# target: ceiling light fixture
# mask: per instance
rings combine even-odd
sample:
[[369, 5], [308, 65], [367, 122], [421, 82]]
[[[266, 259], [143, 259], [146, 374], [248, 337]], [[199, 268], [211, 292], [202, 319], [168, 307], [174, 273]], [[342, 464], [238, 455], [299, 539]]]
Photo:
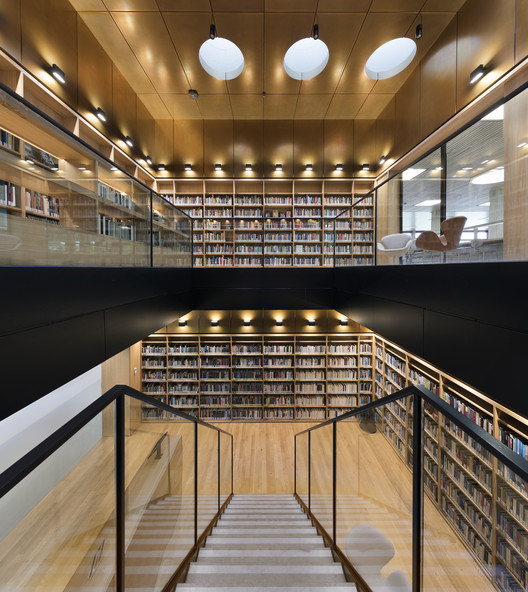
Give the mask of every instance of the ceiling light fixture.
[[382, 165], [386, 162], [386, 156], [384, 155], [382, 155], [379, 161], [379, 165], [381, 166]]
[[103, 122], [105, 122], [107, 121], [105, 112], [100, 108], [97, 108], [94, 112], [94, 113], [99, 120]]
[[340, 172], [344, 170], [343, 164], [339, 163], [340, 164], [336, 164], [335, 169], [336, 171], [340, 171]]
[[430, 200], [425, 200], [419, 203], [415, 204], [417, 206], [415, 207], [430, 206], [437, 205], [441, 203], [441, 200], [438, 200], [432, 199]]
[[417, 47], [415, 41], [406, 37], [402, 37], [387, 42], [376, 49], [370, 56], [367, 61], [365, 68], [365, 72], [369, 78], [376, 80], [381, 80], [393, 77], [403, 71], [412, 61], [416, 53]]
[[130, 147], [133, 147], [133, 142], [129, 135], [124, 138], [125, 143]]
[[517, 146], [517, 148], [521, 148], [527, 145], [528, 144], [528, 140], [527, 139], [523, 139]]
[[110, 169], [110, 171], [116, 171], [119, 169], [115, 166], [111, 166]]
[[490, 206], [490, 202], [488, 202], [490, 201], [479, 204], [480, 207], [488, 207]]
[[150, 166], [152, 166], [153, 162], [150, 156], [146, 156], [145, 161], [146, 159], [147, 164]]
[[250, 172], [254, 169], [252, 169], [252, 164], [249, 164], [249, 163], [245, 165], [245, 170], [246, 172]]
[[277, 318], [275, 321], [275, 325], [278, 326], [283, 326], [283, 324], [284, 322], [282, 318]]
[[313, 172], [313, 165], [310, 163], [309, 163], [305, 165], [305, 171], [311, 172], [312, 170]]
[[315, 326], [316, 322], [317, 321], [313, 318], [308, 318], [307, 321], [308, 325], [311, 326]]
[[282, 172], [283, 170], [283, 165], [281, 164], [276, 164], [275, 167], [275, 171], [278, 172]]
[[79, 166], [78, 169], [80, 171], [85, 171], [86, 169], [86, 167], [84, 166]]
[[407, 181], [411, 180], [425, 171], [427, 169], [421, 168], [409, 168], [402, 172], [402, 179], [403, 181]]
[[193, 89], [189, 89], [188, 92], [189, 97], [194, 100], [196, 100], [199, 98], [199, 94], [197, 90]]
[[285, 55], [283, 64], [286, 72], [290, 77], [296, 80], [308, 80], [313, 78], [323, 71], [328, 62], [329, 56], [329, 51], [327, 45], [319, 39], [319, 28], [316, 23], [313, 28], [312, 37], [303, 38], [290, 46]]
[[157, 166], [157, 170], [160, 171], [166, 171], [166, 165], [162, 164], [160, 164]]
[[481, 174], [477, 175], [470, 180], [471, 184], [480, 185], [494, 184], [497, 183], [504, 182], [504, 168], [496, 168]]
[[214, 170], [217, 171], [222, 171], [222, 165], [217, 163], [217, 164], [214, 165]]
[[246, 317], [243, 321], [243, 325], [246, 326], [250, 326], [251, 324], [251, 319], [247, 318]]
[[339, 320], [339, 324], [342, 326], [347, 326], [348, 324], [348, 319], [344, 318], [342, 318]]
[[192, 165], [188, 163], [184, 165], [184, 170], [187, 171], [192, 171]]
[[481, 64], [471, 72], [470, 77], [470, 84], [474, 84], [484, 76], [490, 71], [490, 68], [485, 68], [483, 64]]
[[415, 39], [417, 40], [422, 38], [423, 32], [423, 28], [421, 23], [417, 25], [415, 31]]
[[232, 42], [226, 39], [216, 36], [216, 29], [214, 24], [211, 24], [209, 38], [201, 46], [199, 52], [199, 61], [205, 71], [213, 77], [222, 80], [230, 80], [235, 78], [240, 75], [244, 67], [244, 57], [240, 49]]
[[370, 166], [369, 163], [364, 163], [361, 168], [361, 170], [365, 171], [369, 171], [370, 170]]
[[187, 324], [187, 320], [182, 320], [181, 318], [178, 322], [178, 325], [181, 327], [185, 327]]
[[53, 64], [52, 66], [47, 69], [48, 73], [56, 79], [59, 83], [64, 84], [66, 83], [66, 79], [65, 74], [56, 64]]
[[216, 327], [219, 325], [219, 319], [217, 318], [213, 318], [215, 319], [211, 319], [211, 326]]

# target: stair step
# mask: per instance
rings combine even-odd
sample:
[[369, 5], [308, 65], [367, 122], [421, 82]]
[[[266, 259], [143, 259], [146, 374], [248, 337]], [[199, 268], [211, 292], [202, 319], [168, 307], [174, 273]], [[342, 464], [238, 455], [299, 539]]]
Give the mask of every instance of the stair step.
[[[248, 586], [244, 585], [216, 586], [213, 584], [210, 586], [197, 585], [184, 583], [186, 584], [178, 584], [177, 589], [178, 592], [210, 592], [214, 589], [215, 592], [304, 592], [308, 590], [311, 592], [356, 592], [356, 587], [352, 584], [339, 584], [313, 585], [307, 584], [300, 586]], [[139, 590], [135, 592], [148, 592], [143, 590]]]
[[220, 565], [201, 563], [192, 563], [189, 569], [189, 574], [211, 574], [215, 575], [226, 574], [278, 574], [282, 575], [289, 574], [324, 574], [328, 575], [343, 574], [342, 568], [339, 564], [323, 565], [274, 565], [246, 565], [242, 564], [234, 565]]
[[235, 585], [240, 586], [287, 586], [293, 584], [297, 586], [312, 586], [317, 585], [321, 586], [333, 583], [343, 583], [344, 578], [343, 572], [334, 574], [324, 573], [307, 573], [299, 568], [298, 572], [282, 573], [273, 572], [269, 573], [225, 573], [197, 574], [189, 573], [187, 577], [186, 583], [195, 583], [199, 585], [214, 586], [216, 590], [218, 586], [231, 586]]

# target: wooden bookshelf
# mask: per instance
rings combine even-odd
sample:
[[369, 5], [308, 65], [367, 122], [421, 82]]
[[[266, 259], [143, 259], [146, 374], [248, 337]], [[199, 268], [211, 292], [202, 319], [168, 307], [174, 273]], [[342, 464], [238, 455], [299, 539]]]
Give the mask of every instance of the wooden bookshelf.
[[[347, 181], [325, 180], [291, 180], [269, 181], [222, 180], [170, 181], [158, 182], [158, 190], [193, 219], [193, 262], [196, 267], [228, 266], [245, 267], [318, 267], [334, 265], [334, 244], [336, 265], [372, 265], [374, 261], [374, 223], [375, 213], [373, 197], [363, 198], [372, 188], [372, 182], [364, 179]], [[339, 219], [334, 230], [334, 218], [341, 214]]]
[[[493, 458], [477, 443], [430, 405], [425, 404], [424, 413], [424, 490], [459, 538], [474, 556], [484, 572], [498, 589], [506, 592], [525, 590], [527, 585], [528, 557], [528, 485]], [[499, 439], [523, 457], [527, 458], [527, 445], [528, 421], [491, 400], [484, 395], [380, 337], [374, 338], [375, 350], [375, 397], [379, 398], [412, 384], [423, 385], [471, 420]], [[387, 438], [407, 466], [412, 467], [412, 400], [388, 404], [377, 413], [377, 420]]]

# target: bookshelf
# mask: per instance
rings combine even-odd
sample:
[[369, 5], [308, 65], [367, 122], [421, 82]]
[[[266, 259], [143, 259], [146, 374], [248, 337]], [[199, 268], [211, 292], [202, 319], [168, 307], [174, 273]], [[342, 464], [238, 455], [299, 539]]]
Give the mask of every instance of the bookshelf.
[[[207, 180], [158, 181], [156, 189], [193, 219], [193, 262], [196, 267], [234, 266], [239, 267], [313, 267], [330, 266], [337, 265], [372, 265], [374, 261], [374, 201], [371, 197], [350, 208], [372, 189], [372, 181], [363, 179], [353, 180]], [[333, 219], [340, 214], [344, 214], [336, 223], [335, 233]]]
[[[527, 585], [528, 550], [528, 485], [486, 452], [481, 446], [429, 404], [424, 407], [424, 491], [497, 588], [506, 592], [525, 590]], [[412, 384], [423, 385], [460, 412], [525, 458], [528, 428], [527, 421], [483, 395], [377, 335], [374, 339], [375, 355], [374, 385], [376, 399]], [[412, 463], [412, 401], [387, 404], [376, 416], [383, 432], [402, 460], [410, 467]]]

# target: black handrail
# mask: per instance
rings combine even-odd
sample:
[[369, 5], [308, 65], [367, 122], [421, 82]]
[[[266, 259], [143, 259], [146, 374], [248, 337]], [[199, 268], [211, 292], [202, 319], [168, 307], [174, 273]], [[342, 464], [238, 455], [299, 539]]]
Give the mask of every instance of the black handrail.
[[[294, 435], [294, 469], [297, 473], [297, 437], [307, 434], [308, 504], [297, 494], [297, 479], [295, 474], [295, 496], [343, 565], [345, 570], [349, 572], [362, 592], [371, 592], [369, 585], [361, 576], [337, 544], [336, 533], [336, 470], [337, 456], [336, 427], [339, 422], [358, 416], [366, 412], [410, 396], [414, 396], [414, 405], [412, 421], [413, 437], [413, 454], [412, 467], [413, 471], [412, 504], [412, 592], [420, 592], [422, 588], [421, 576], [422, 562], [423, 504], [423, 443], [422, 414], [424, 401], [434, 407], [446, 418], [461, 428], [471, 438], [489, 452], [499, 461], [511, 469], [524, 481], [528, 481], [528, 462], [490, 434], [425, 387], [416, 385], [408, 387], [334, 418], [329, 419]], [[315, 430], [333, 425], [332, 441], [333, 447], [332, 452], [333, 478], [332, 490], [333, 510], [332, 533], [326, 531], [311, 510], [311, 433]]]
[[[115, 459], [115, 486], [116, 558], [115, 584], [116, 592], [124, 592], [125, 572], [125, 450], [125, 396], [129, 396], [174, 415], [194, 423], [194, 488], [196, 500], [198, 489], [198, 426], [200, 425], [218, 432], [218, 510], [201, 534], [196, 532], [194, 542], [184, 560], [175, 569], [174, 573], [169, 579], [164, 590], [168, 590], [175, 586], [186, 571], [189, 563], [196, 555], [200, 546], [204, 544], [206, 538], [233, 495], [233, 435], [223, 430], [165, 404], [126, 385], [116, 385], [93, 402], [18, 460], [0, 475], [0, 498], [9, 492], [36, 468], [106, 408], [115, 401], [115, 445], [114, 449]], [[230, 438], [231, 477], [230, 482], [231, 490], [222, 506], [220, 506], [221, 467], [220, 458], [221, 432]], [[150, 453], [149, 457], [156, 451], [168, 433], [164, 433], [158, 440]], [[194, 508], [196, 527], [198, 516], [198, 503]]]

